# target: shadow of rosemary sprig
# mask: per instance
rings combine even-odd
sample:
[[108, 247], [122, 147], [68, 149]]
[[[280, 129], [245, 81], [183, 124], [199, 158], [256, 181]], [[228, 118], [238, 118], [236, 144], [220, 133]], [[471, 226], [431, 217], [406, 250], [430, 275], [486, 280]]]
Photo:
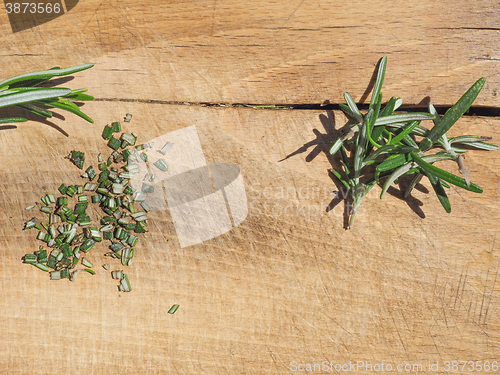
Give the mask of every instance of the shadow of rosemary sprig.
[[[374, 185], [385, 179], [380, 197], [382, 198], [393, 182], [397, 182], [400, 177], [406, 174], [414, 175], [405, 192], [405, 198], [409, 196], [412, 190], [424, 175], [428, 178], [439, 200], [447, 213], [451, 212], [451, 206], [444, 188], [450, 188], [449, 183], [479, 194], [483, 189], [470, 181], [463, 161], [464, 147], [486, 150], [497, 150], [498, 146], [484, 142], [492, 138], [469, 135], [448, 138], [446, 133], [471, 106], [485, 83], [485, 78], [480, 79], [440, 118], [432, 103], [428, 113], [394, 113], [403, 104], [400, 98], [393, 97], [382, 107], [382, 97], [381, 88], [384, 80], [387, 58], [383, 57], [380, 61], [367, 114], [362, 114], [349, 93], [344, 94], [347, 105], [341, 104], [340, 108], [350, 120], [342, 130], [342, 134], [334, 143], [330, 150], [331, 155], [340, 152], [341, 170], [329, 170], [346, 188], [352, 201], [347, 228], [351, 228], [362, 201]], [[457, 162], [462, 178], [437, 167], [433, 163], [444, 160], [453, 160]], [[430, 130], [420, 125], [423, 120], [433, 120], [434, 125]]]
[[[22, 108], [45, 118], [50, 118], [54, 115], [49, 109], [54, 108], [61, 109], [70, 112], [83, 118], [87, 121], [93, 123], [93, 121], [90, 117], [83, 113], [75, 102], [94, 100], [92, 96], [85, 94], [88, 89], [81, 89], [73, 90], [66, 88], [40, 87], [39, 85], [47, 82], [54, 77], [60, 77], [65, 76], [91, 68], [94, 64], [86, 64], [63, 69], [56, 67], [48, 70], [22, 74], [0, 82], [0, 108], [15, 107]], [[14, 117], [0, 118], [0, 124], [28, 121], [25, 117], [16, 116]]]

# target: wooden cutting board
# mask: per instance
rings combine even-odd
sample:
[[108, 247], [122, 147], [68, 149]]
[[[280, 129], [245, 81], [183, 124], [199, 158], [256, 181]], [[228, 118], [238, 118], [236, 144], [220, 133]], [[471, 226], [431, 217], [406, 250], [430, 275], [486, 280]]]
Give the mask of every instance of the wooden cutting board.
[[[96, 123], [91, 125], [72, 115], [0, 127], [0, 374], [268, 374], [353, 372], [353, 363], [358, 373], [389, 373], [392, 365], [393, 373], [467, 373], [453, 370], [451, 361], [476, 361], [472, 373], [494, 374], [493, 361], [500, 361], [498, 196], [500, 192], [500, 152], [469, 151], [466, 162], [472, 166], [471, 179], [485, 189], [481, 195], [451, 188], [452, 214], [445, 214], [427, 182], [406, 202], [397, 187], [380, 202], [378, 186], [368, 195], [351, 231], [344, 230], [344, 203], [331, 207], [339, 191], [326, 172], [331, 165], [324, 151], [334, 140], [334, 133], [347, 121], [340, 112], [320, 109], [321, 102], [341, 103], [346, 90], [358, 101], [366, 102], [366, 91], [379, 58], [388, 56], [384, 96], [400, 95], [407, 104], [419, 105], [428, 95], [434, 105], [452, 105], [479, 76], [488, 80], [476, 103], [478, 116], [466, 116], [451, 130], [452, 134], [480, 134], [500, 140], [498, 53], [499, 5], [495, 1], [344, 2], [336, 1], [242, 2], [234, 1], [64, 1], [61, 17], [15, 18], [6, 15], [7, 0], [0, 7], [1, 79], [35, 70], [93, 62], [96, 67], [75, 75], [66, 85], [73, 88], [85, 87], [98, 99], [83, 106]], [[43, 195], [56, 192], [61, 182], [80, 183], [79, 171], [63, 158], [73, 149], [85, 150], [89, 160], [109, 151], [100, 135], [105, 124], [119, 120], [131, 112], [133, 121], [123, 126], [144, 141], [195, 125], [207, 162], [238, 164], [244, 179], [249, 211], [247, 219], [232, 231], [197, 245], [181, 248], [169, 211], [150, 211], [149, 231], [138, 243], [133, 265], [126, 268], [133, 287], [132, 293], [119, 293], [108, 272], [100, 268], [105, 250], [96, 248], [92, 253], [97, 275], [81, 274], [75, 282], [49, 280], [47, 274], [21, 262], [22, 255], [38, 249], [34, 233], [22, 231], [23, 223], [37, 213], [23, 210]], [[236, 103], [300, 105], [310, 109], [260, 109], [232, 106]], [[174, 315], [166, 313], [173, 304], [181, 305]], [[489, 361], [490, 370], [478, 369]]]

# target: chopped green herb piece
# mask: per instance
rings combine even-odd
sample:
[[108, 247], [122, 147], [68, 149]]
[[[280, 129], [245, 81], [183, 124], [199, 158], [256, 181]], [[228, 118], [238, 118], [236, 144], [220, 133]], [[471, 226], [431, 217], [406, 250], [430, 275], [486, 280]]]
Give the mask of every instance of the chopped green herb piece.
[[124, 133], [122, 133], [121, 138], [120, 138], [122, 142], [125, 142], [125, 147], [129, 145], [134, 146], [136, 142], [136, 138], [130, 134]]
[[114, 132], [119, 132], [123, 129], [121, 129], [121, 125], [120, 122], [114, 122], [110, 125], [112, 126]]
[[118, 209], [117, 209], [112, 213], [115, 219], [117, 220], [121, 218], [122, 214], [122, 212]]
[[179, 306], [178, 304], [174, 304], [169, 310], [168, 312], [169, 314], [173, 314], [178, 310]]
[[29, 229], [35, 227], [35, 224], [36, 226], [38, 220], [35, 218], [33, 218], [31, 219], [25, 223], [25, 225], [23, 229]]
[[138, 212], [130, 215], [135, 219], [135, 220], [139, 222], [139, 221], [143, 221], [147, 220], [147, 217], [145, 213], [143, 212]]
[[90, 181], [94, 180], [94, 179], [96, 176], [96, 174], [93, 167], [91, 166], [89, 166], [86, 170], [86, 172]]
[[114, 226], [112, 224], [108, 224], [100, 228], [100, 231], [102, 232], [111, 231], [109, 230], [114, 230]]
[[117, 223], [117, 219], [113, 217], [109, 216], [106, 216], [102, 218], [101, 221], [102, 224], [113, 223]]
[[155, 189], [156, 188], [152, 185], [147, 184], [143, 183], [142, 188], [142, 192], [147, 193], [153, 193]]
[[127, 161], [129, 157], [132, 153], [132, 151], [128, 149], [126, 149], [121, 152], [121, 155], [124, 161]]
[[66, 206], [68, 203], [68, 198], [66, 197], [59, 197], [57, 200], [57, 206]]
[[83, 257], [81, 261], [82, 261], [82, 265], [85, 267], [89, 268], [93, 268], [93, 265], [87, 258]]
[[[98, 182], [102, 182], [107, 180], [109, 176], [109, 172], [110, 173], [108, 170], [104, 170], [106, 171], [101, 172], [98, 179]], [[99, 192], [100, 192], [98, 188], [97, 190]]]
[[80, 269], [78, 270], [74, 270], [76, 271], [71, 272], [70, 277], [69, 276], [70, 281], [74, 281], [76, 278], [77, 274], [81, 271], [83, 270]]
[[116, 194], [122, 194], [125, 188], [125, 184], [115, 183], [113, 185], [112, 183], [113, 193]]
[[168, 150], [173, 146], [173, 143], [169, 142], [168, 142], [159, 150], [157, 151], [159, 152], [164, 155], [165, 155]]
[[38, 261], [38, 257], [34, 254], [26, 254], [23, 258], [23, 262], [25, 263], [32, 264], [36, 264]]
[[138, 242], [138, 238], [135, 236], [131, 234], [128, 238], [127, 241], [128, 244], [132, 247], [136, 246], [137, 242]]
[[103, 232], [102, 237], [104, 238], [102, 239], [108, 240], [112, 240], [114, 237], [113, 231], [106, 231], [108, 232]]
[[77, 214], [81, 214], [85, 213], [86, 210], [88, 205], [88, 202], [78, 202], [75, 206], [74, 213]]
[[119, 291], [128, 292], [132, 291], [131, 290], [131, 286], [130, 283], [126, 274], [123, 274], [123, 278], [121, 280], [119, 287], [118, 286]]
[[48, 266], [45, 264], [41, 263], [38, 263], [34, 264], [34, 266], [40, 269], [40, 270], [48, 272], [49, 270]]
[[60, 275], [61, 279], [65, 278], [69, 278], [70, 274], [69, 276], [69, 270], [67, 269], [63, 269], [60, 271]]
[[133, 187], [129, 186], [127, 186], [124, 191], [125, 194], [128, 195], [132, 195], [135, 191], [135, 189]]
[[102, 136], [104, 139], [108, 140], [112, 137], [114, 129], [113, 128], [113, 127], [106, 125], [103, 131]]
[[45, 196], [41, 198], [42, 204], [43, 202], [46, 206], [50, 205], [51, 201], [50, 203], [50, 198], [47, 196]]
[[166, 163], [163, 159], [159, 159], [159, 160], [152, 164], [162, 171], [166, 172], [167, 170], [168, 172], [168, 167]]
[[136, 224], [135, 231], [137, 233], [146, 233], [147, 231], [145, 227], [145, 224], [143, 222], [139, 222]]
[[113, 244], [109, 247], [113, 252], [117, 252], [124, 248], [125, 246], [119, 243], [115, 243]]
[[67, 187], [67, 189], [66, 194], [71, 197], [73, 197], [74, 194], [77, 193], [78, 190], [77, 187], [74, 186], [71, 186]]
[[113, 279], [117, 279], [121, 280], [123, 278], [123, 274], [124, 275], [122, 270], [116, 270], [111, 272], [111, 275]]
[[67, 192], [67, 187], [63, 184], [61, 184], [58, 189], [61, 194], [66, 194]]
[[80, 247], [80, 250], [84, 252], [88, 252], [94, 246], [96, 242], [92, 239], [86, 239]]
[[116, 151], [117, 150], [120, 148], [121, 144], [121, 142], [117, 139], [113, 137], [111, 137], [108, 143], [108, 146]]
[[134, 249], [132, 248], [123, 248], [122, 250], [121, 259], [122, 265], [128, 266], [132, 264], [132, 260], [134, 252]]
[[134, 201], [138, 202], [142, 202], [146, 200], [146, 195], [142, 192], [138, 192], [135, 194]]
[[[113, 159], [114, 163], [119, 163], [123, 162], [124, 159], [122, 154], [117, 151], [114, 151], [112, 154]], [[120, 147], [124, 148], [123, 147], [122, 143], [120, 143]]]
[[70, 155], [68, 157], [72, 163], [78, 167], [79, 169], [83, 169], [83, 168], [85, 157], [84, 153], [79, 151], [71, 151]]

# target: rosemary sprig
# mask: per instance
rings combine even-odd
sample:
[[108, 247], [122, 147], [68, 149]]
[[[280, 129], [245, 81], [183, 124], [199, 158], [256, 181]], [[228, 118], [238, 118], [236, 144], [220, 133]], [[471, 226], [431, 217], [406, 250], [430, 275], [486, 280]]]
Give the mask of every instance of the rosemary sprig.
[[[0, 82], [0, 108], [11, 107], [13, 106], [25, 109], [37, 115], [50, 118], [54, 114], [48, 109], [56, 108], [68, 111], [83, 118], [87, 121], [93, 123], [92, 119], [81, 111], [74, 101], [89, 101], [95, 99], [91, 96], [84, 93], [88, 90], [82, 89], [73, 90], [66, 88], [39, 87], [39, 85], [46, 82], [55, 77], [60, 77], [72, 74], [93, 67], [93, 64], [86, 64], [63, 69], [56, 67], [48, 70], [22, 74]], [[0, 118], [0, 124], [4, 123], [21, 122], [27, 121], [27, 119], [22, 117], [11, 117], [7, 118]]]
[[[332, 155], [340, 151], [340, 162], [342, 167], [340, 171], [329, 170], [347, 188], [352, 205], [349, 214], [348, 228], [352, 227], [361, 203], [372, 187], [386, 177], [380, 196], [382, 198], [390, 186], [405, 174], [415, 174], [404, 194], [406, 198], [423, 176], [427, 177], [446, 212], [451, 212], [451, 205], [443, 187], [450, 187], [446, 182], [473, 192], [481, 193], [482, 189], [470, 181], [463, 160], [463, 154], [467, 151], [455, 145], [486, 150], [497, 150], [498, 146], [484, 142], [492, 138], [469, 135], [448, 138], [446, 133], [470, 107], [485, 84], [485, 78], [480, 79], [440, 118], [433, 105], [429, 105], [429, 113], [394, 113], [402, 104], [402, 100], [393, 96], [382, 109], [382, 95], [381, 90], [388, 58], [383, 57], [379, 63], [376, 80], [367, 113], [362, 114], [349, 93], [344, 94], [347, 105], [339, 105], [350, 120], [342, 130], [341, 135], [334, 143], [329, 151]], [[453, 160], [457, 162], [462, 178], [437, 167], [432, 164], [443, 160]], [[423, 120], [433, 120], [434, 125], [430, 130], [420, 125]]]

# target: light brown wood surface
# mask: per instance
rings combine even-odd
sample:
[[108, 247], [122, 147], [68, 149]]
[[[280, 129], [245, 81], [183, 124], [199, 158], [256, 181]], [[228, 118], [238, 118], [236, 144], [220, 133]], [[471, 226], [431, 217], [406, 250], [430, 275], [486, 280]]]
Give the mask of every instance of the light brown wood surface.
[[[7, 17], [0, 6], [1, 78], [56, 65], [68, 66], [91, 61], [97, 66], [76, 76], [67, 86], [87, 88], [98, 100], [83, 106], [96, 123], [92, 125], [69, 114], [49, 120], [59, 128], [33, 121], [0, 130], [0, 374], [284, 374], [295, 373], [289, 364], [369, 362], [374, 364], [422, 364], [424, 374], [445, 373], [444, 361], [500, 361], [500, 289], [498, 240], [500, 152], [469, 151], [466, 160], [472, 166], [471, 179], [485, 189], [481, 195], [451, 188], [452, 214], [445, 214], [427, 182], [405, 202], [396, 187], [380, 202], [378, 186], [367, 197], [351, 231], [343, 230], [343, 202], [326, 212], [338, 189], [326, 172], [332, 166], [324, 152], [345, 120], [341, 113], [315, 110], [271, 110], [174, 104], [169, 102], [285, 103], [341, 103], [343, 91], [349, 90], [356, 100], [362, 99], [378, 59], [385, 54], [389, 60], [384, 95], [400, 95], [408, 104], [418, 104], [427, 94], [438, 105], [451, 105], [478, 77], [487, 76], [487, 84], [475, 103], [498, 108], [498, 4], [492, 1], [406, 2], [361, 2], [354, 4], [330, 1], [256, 2], [245, 4], [234, 1], [136, 2], [78, 2], [64, 17], [13, 33]], [[63, 158], [73, 149], [84, 149], [90, 158], [108, 150], [100, 136], [103, 125], [133, 113], [132, 123], [124, 126], [144, 141], [195, 124], [208, 162], [234, 163], [241, 168], [248, 198], [249, 216], [240, 226], [219, 237], [181, 250], [169, 212], [150, 212], [150, 231], [141, 239], [132, 266], [127, 268], [134, 291], [120, 294], [108, 272], [101, 269], [95, 276], [80, 274], [75, 283], [50, 281], [45, 273], [21, 263], [21, 257], [39, 246], [32, 233], [21, 231], [24, 222], [34, 214], [23, 209], [64, 182], [79, 183], [79, 172]], [[500, 118], [466, 116], [452, 129], [451, 134], [481, 134], [500, 139]], [[91, 253], [95, 264], [105, 263], [98, 248]], [[441, 364], [437, 373], [428, 370], [428, 361]], [[174, 316], [166, 313], [175, 302], [181, 306]]]

